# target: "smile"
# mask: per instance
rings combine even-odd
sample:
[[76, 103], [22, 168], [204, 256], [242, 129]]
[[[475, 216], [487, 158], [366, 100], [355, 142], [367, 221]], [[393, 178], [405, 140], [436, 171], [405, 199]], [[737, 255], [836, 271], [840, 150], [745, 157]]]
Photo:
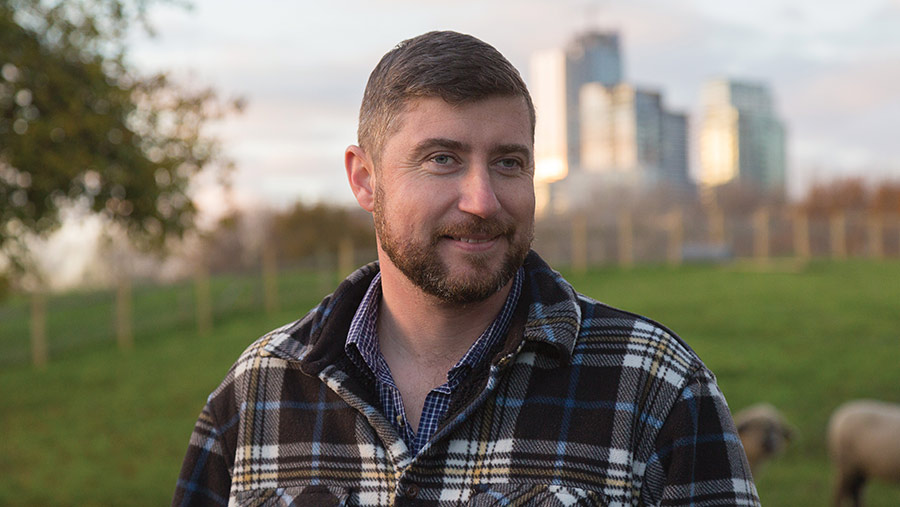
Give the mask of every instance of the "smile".
[[494, 238], [483, 239], [479, 239], [462, 237], [455, 237], [451, 236], [451, 239], [458, 241], [472, 244], [476, 244], [487, 243], [493, 240]]

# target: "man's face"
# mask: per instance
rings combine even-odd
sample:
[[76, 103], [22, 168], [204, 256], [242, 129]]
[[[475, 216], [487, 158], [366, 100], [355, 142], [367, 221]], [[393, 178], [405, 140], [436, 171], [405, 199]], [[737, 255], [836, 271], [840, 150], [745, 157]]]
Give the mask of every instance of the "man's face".
[[421, 98], [410, 101], [401, 116], [399, 130], [386, 140], [376, 170], [374, 213], [375, 225], [382, 262], [390, 262], [421, 290], [450, 303], [465, 304], [484, 300], [506, 285], [524, 260], [532, 242], [534, 221], [533, 156], [529, 113], [522, 97], [495, 97], [468, 104], [452, 105], [439, 98]]

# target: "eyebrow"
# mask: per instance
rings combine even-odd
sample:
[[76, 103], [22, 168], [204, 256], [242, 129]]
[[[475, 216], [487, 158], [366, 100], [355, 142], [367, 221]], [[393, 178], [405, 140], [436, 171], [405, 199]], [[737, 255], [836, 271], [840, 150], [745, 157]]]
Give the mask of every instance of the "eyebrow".
[[[418, 143], [412, 150], [414, 157], [420, 157], [430, 150], [437, 148], [441, 148], [455, 151], [468, 152], [472, 149], [470, 145], [453, 139], [443, 138], [428, 138]], [[532, 150], [528, 147], [521, 144], [513, 143], [511, 144], [501, 144], [491, 148], [492, 155], [512, 153], [517, 153], [526, 157], [529, 163], [532, 157]]]
[[501, 154], [516, 153], [522, 155], [530, 162], [532, 157], [532, 150], [527, 146], [520, 144], [502, 144], [493, 148], [491, 151], [496, 154]]
[[411, 152], [415, 158], [425, 155], [427, 151], [437, 148], [441, 148], [456, 151], [461, 151], [466, 152], [471, 150], [471, 146], [456, 140], [445, 138], [428, 138], [418, 143]]

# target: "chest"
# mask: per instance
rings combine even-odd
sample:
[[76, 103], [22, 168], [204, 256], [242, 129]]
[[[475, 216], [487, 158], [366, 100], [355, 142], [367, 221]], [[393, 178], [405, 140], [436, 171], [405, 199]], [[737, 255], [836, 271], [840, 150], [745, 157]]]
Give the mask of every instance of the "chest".
[[[436, 388], [447, 385], [447, 373], [452, 364], [445, 368], [444, 364], [430, 365], [417, 365], [410, 362], [398, 361], [393, 364], [390, 370], [394, 386], [401, 395], [407, 418], [412, 422], [418, 420], [429, 394]], [[414, 429], [417, 424], [413, 424]]]
[[414, 457], [374, 401], [360, 396], [343, 385], [308, 378], [284, 385], [284, 400], [278, 413], [242, 417], [233, 476], [233, 492], [289, 490], [299, 494], [335, 495], [350, 504], [387, 505], [410, 496], [447, 505], [476, 502], [477, 498], [514, 498], [520, 494], [535, 498], [582, 499], [586, 505], [605, 504], [614, 499], [625, 501], [638, 491], [643, 464], [636, 434], [648, 431], [631, 410], [618, 401], [620, 378], [602, 369], [563, 371], [538, 368], [526, 356], [500, 374], [491, 375], [467, 402], [449, 413], [430, 442]]

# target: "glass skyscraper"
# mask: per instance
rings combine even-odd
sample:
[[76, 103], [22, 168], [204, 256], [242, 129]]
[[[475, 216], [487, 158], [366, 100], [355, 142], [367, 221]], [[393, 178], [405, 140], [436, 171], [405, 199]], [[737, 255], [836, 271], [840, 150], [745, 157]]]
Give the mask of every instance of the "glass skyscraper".
[[598, 83], [611, 88], [623, 80], [622, 61], [618, 33], [590, 31], [576, 36], [567, 47], [565, 51], [565, 72], [566, 90], [567, 154], [569, 171], [579, 171], [581, 167], [580, 154], [581, 149], [580, 106], [580, 93], [582, 86], [588, 83]]
[[785, 130], [783, 122], [777, 117], [770, 92], [764, 84], [721, 79], [708, 82], [704, 87], [702, 94], [703, 107], [700, 139], [700, 182], [706, 186], [714, 186], [734, 181], [746, 183], [768, 190], [784, 190], [786, 173]]

